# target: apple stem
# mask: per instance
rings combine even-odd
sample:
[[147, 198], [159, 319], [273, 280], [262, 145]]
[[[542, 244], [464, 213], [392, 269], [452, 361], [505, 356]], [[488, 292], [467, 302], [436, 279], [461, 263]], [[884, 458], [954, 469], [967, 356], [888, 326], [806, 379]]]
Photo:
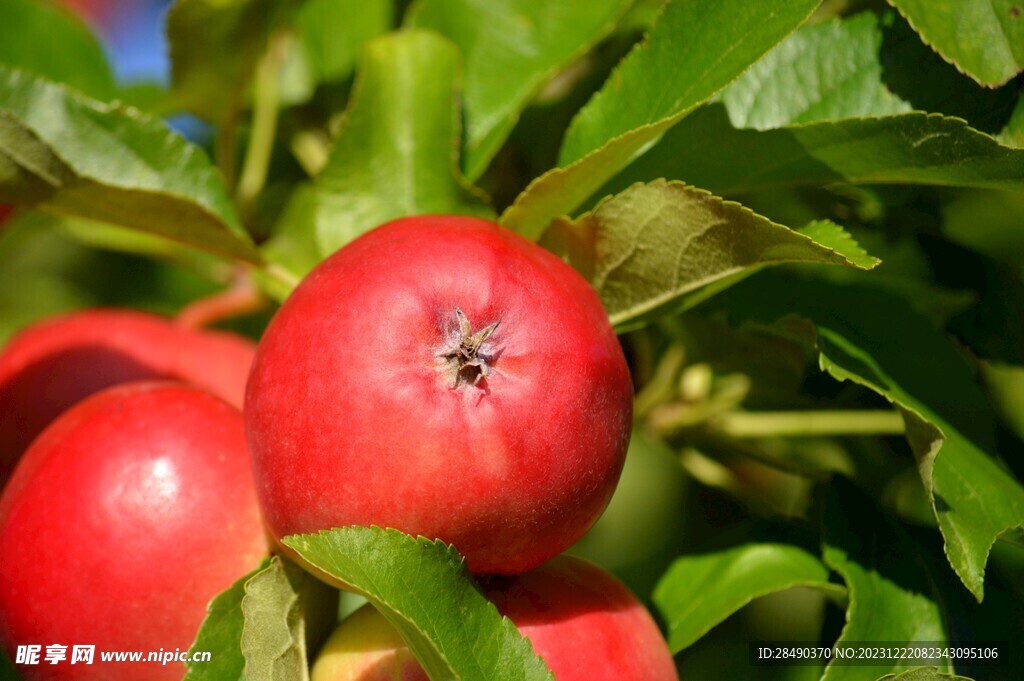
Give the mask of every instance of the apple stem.
[[708, 423], [715, 432], [735, 438], [798, 437], [849, 435], [902, 435], [904, 431], [904, 422], [900, 413], [894, 410], [862, 410], [840, 411], [817, 410], [811, 411], [777, 412], [754, 412], [734, 411], [715, 416]]
[[443, 346], [436, 354], [448, 377], [450, 388], [456, 388], [463, 384], [477, 386], [488, 376], [494, 358], [491, 346], [488, 342], [500, 323], [500, 319], [474, 333], [472, 324], [460, 308], [456, 307], [455, 312], [458, 328], [448, 336]]
[[266, 52], [257, 63], [253, 86], [254, 99], [252, 124], [243, 164], [236, 191], [238, 202], [246, 219], [250, 218], [256, 199], [265, 185], [273, 150], [279, 110], [278, 82], [282, 65], [286, 56], [291, 37], [285, 33], [278, 33], [271, 37]]
[[175, 318], [175, 324], [190, 329], [199, 329], [208, 327], [220, 321], [259, 310], [265, 306], [266, 300], [256, 289], [247, 275], [241, 274], [229, 288], [193, 302], [183, 308]]

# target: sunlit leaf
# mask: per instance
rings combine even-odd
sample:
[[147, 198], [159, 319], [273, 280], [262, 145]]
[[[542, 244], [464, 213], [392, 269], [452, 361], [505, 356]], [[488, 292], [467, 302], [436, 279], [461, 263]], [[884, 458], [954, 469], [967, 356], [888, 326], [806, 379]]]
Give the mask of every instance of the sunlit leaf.
[[189, 652], [210, 652], [210, 660], [206, 662], [187, 663], [189, 669], [183, 681], [245, 681], [244, 669], [245, 663], [240, 644], [244, 622], [242, 606], [246, 583], [255, 575], [268, 567], [269, 561], [265, 561], [259, 568], [237, 580], [233, 585], [216, 596], [209, 604], [205, 619]]
[[756, 598], [778, 591], [800, 586], [822, 589], [841, 598], [845, 592], [841, 585], [829, 583], [829, 570], [820, 559], [797, 546], [779, 543], [749, 543], [724, 550], [687, 556], [677, 559], [659, 583], [655, 593], [655, 603], [668, 624], [668, 642], [674, 653], [687, 647], [729, 616]]
[[240, 646], [245, 659], [244, 674], [246, 681], [308, 680], [309, 656], [323, 641], [333, 628], [337, 609], [337, 592], [293, 563], [274, 557], [268, 567], [258, 572], [246, 582], [241, 607], [244, 618]]
[[602, 203], [576, 220], [561, 219], [553, 222], [546, 245], [562, 255], [589, 280], [599, 294], [613, 324], [622, 329], [636, 325], [669, 305], [675, 309], [692, 305], [698, 298], [687, 301], [686, 296], [703, 295], [765, 265], [792, 262], [847, 265], [870, 269], [879, 262], [865, 253], [838, 226], [814, 225], [809, 232], [831, 242], [823, 246], [812, 237], [774, 223], [733, 202], [724, 201], [707, 192], [676, 182], [657, 181], [646, 185], [636, 185]]
[[459, 51], [447, 40], [426, 30], [407, 30], [372, 40], [365, 49], [353, 98], [327, 164], [317, 179], [316, 236], [322, 258], [359, 235], [387, 221], [403, 216], [429, 213], [490, 215], [489, 207], [460, 178], [457, 168], [459, 128], [457, 100], [460, 75]]
[[45, 210], [146, 231], [230, 257], [258, 263], [258, 254], [243, 230], [220, 176], [201, 150], [166, 128], [162, 121], [121, 105], [96, 103], [65, 88], [0, 66], [0, 201], [26, 203]]
[[669, 3], [643, 44], [634, 49], [612, 74], [607, 83], [580, 112], [568, 130], [560, 156], [560, 167], [536, 179], [503, 214], [500, 222], [530, 239], [537, 240], [553, 219], [572, 212], [606, 182], [695, 107], [713, 96], [802, 23], [817, 5], [819, 0], [766, 0], [755, 7], [742, 0], [723, 0], [719, 2], [687, 2], [680, 0]]
[[284, 543], [299, 553], [310, 564], [365, 596], [400, 633], [431, 679], [461, 679], [465, 681], [550, 681], [553, 677], [542, 660], [535, 655], [528, 640], [522, 638], [510, 620], [503, 618], [477, 587], [458, 552], [441, 542], [411, 537], [394, 530], [374, 528], [349, 527], [313, 535], [300, 535], [285, 538]]
[[935, 114], [911, 113], [888, 116], [813, 122], [764, 131], [735, 129], [730, 123], [724, 106], [715, 103], [696, 112], [666, 134], [661, 142], [607, 185], [603, 192], [614, 192], [635, 182], [661, 177], [681, 180], [727, 195], [785, 187], [839, 183], [866, 184], [913, 184], [975, 187], [1024, 190], [1024, 150], [1002, 146], [992, 137], [968, 127], [962, 120]]
[[613, 28], [616, 20], [631, 3], [627, 0], [549, 0], [542, 2], [519, 0], [496, 2], [485, 0], [421, 0], [414, 4], [407, 18], [408, 25], [434, 29], [453, 40], [462, 50], [465, 66], [464, 102], [467, 122], [464, 167], [470, 180], [479, 177], [515, 124], [519, 113], [531, 98], [563, 65], [582, 54]]
[[836, 19], [803, 27], [767, 54], [724, 91], [720, 99], [726, 105], [731, 123], [738, 128], [770, 129], [788, 124], [843, 117], [908, 112], [912, 107], [887, 89], [882, 77], [882, 64], [878, 56], [883, 37], [876, 15], [866, 12], [848, 20]]
[[1021, 5], [1017, 0], [888, 0], [902, 13], [921, 36], [922, 40], [981, 84], [995, 86], [1006, 82], [1024, 69], [1024, 18]]

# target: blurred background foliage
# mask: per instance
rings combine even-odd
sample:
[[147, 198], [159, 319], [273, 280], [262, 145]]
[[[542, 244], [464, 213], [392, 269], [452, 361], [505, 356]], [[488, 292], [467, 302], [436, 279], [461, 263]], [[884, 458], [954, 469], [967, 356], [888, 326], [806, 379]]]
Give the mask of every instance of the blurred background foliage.
[[[573, 550], [614, 570], [653, 608], [656, 585], [676, 559], [758, 541], [782, 541], [819, 554], [815, 522], [829, 507], [822, 483], [838, 473], [875, 492], [874, 502], [900, 523], [901, 538], [929, 561], [957, 640], [1024, 642], [1024, 551], [1009, 542], [996, 542], [985, 577], [986, 598], [980, 604], [964, 589], [943, 556], [942, 541], [901, 425], [882, 418], [870, 434], [844, 433], [841, 427], [744, 419], [750, 412], [885, 411], [891, 405], [874, 392], [851, 382], [839, 382], [819, 370], [819, 353], [810, 349], [806, 324], [735, 323], [736, 301], [751, 291], [740, 286], [708, 303], [622, 335], [637, 389], [637, 424], [621, 484], [604, 518]], [[904, 300], [931, 330], [949, 333], [994, 410], [1001, 462], [1021, 480], [1024, 474], [1024, 195], [1018, 191], [864, 183], [721, 191], [779, 224], [802, 225], [827, 218], [840, 224], [885, 265], [868, 274], [846, 268], [782, 269], [752, 284], [786, 293], [801, 287], [855, 287]], [[22, 210], [0, 227], [0, 343], [28, 322], [63, 311], [101, 305], [139, 308], [168, 314], [231, 283], [238, 272], [228, 261], [176, 247], [158, 238]], [[349, 27], [351, 40], [336, 40], [322, 28], [350, 3], [308, 1], [280, 45], [278, 95], [281, 107], [262, 191], [241, 209], [249, 234], [299, 270], [317, 258], [288, 234], [312, 228], [309, 179], [327, 164], [327, 150], [352, 91], [359, 44], [398, 25], [408, 3], [378, 2]], [[876, 0], [826, 0], [812, 18], [804, 48], [824, 59], [843, 39], [872, 41], [880, 80], [892, 111], [919, 109], [953, 115], [1013, 146], [1023, 146], [1019, 76], [1000, 87], [983, 89], [922, 43], [901, 15]], [[238, 113], [230, 147], [216, 147], [211, 121], [227, 115], [215, 99], [203, 100], [207, 122], [187, 112], [171, 85], [162, 0], [64, 0], [100, 36], [111, 73], [79, 82], [78, 87], [166, 116], [171, 125], [236, 174], [255, 125], [250, 100]], [[500, 214], [536, 176], [556, 165], [563, 135], [572, 117], [659, 15], [660, 1], [637, 0], [609, 34], [559, 72], [528, 105], [476, 183]], [[820, 666], [749, 667], [749, 640], [836, 640], [844, 624], [845, 603], [826, 589], [799, 586], [757, 597], [676, 657], [687, 678], [819, 679]], [[672, 134], [697, 134], [726, 115], [737, 129], [763, 129], [813, 120], [813, 114], [769, 107], [744, 111], [744, 78], [771, 78], [747, 73], [713, 103], [682, 123]], [[225, 323], [256, 338], [274, 309], [270, 303], [264, 311]], [[1013, 671], [962, 665], [957, 670], [978, 679], [1012, 678]], [[633, 169], [610, 181], [608, 192], [628, 187]], [[0, 61], [17, 62], [13, 44], [0, 42]], [[856, 531], [875, 532], [870, 522], [847, 518]], [[57, 72], [67, 64], [24, 65]], [[835, 37], [839, 19], [851, 32]]]

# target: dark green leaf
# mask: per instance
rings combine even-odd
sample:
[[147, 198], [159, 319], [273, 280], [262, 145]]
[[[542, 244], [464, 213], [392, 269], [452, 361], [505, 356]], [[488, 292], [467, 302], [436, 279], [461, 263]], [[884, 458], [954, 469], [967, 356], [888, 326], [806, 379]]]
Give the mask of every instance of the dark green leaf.
[[809, 237], [772, 222], [735, 203], [724, 201], [708, 193], [677, 182], [656, 181], [646, 185], [637, 185], [605, 201], [576, 220], [558, 219], [551, 226], [547, 245], [564, 257], [595, 286], [613, 323], [618, 329], [634, 326], [666, 306], [689, 307], [698, 299], [686, 300], [695, 293], [706, 296], [705, 286], [717, 290], [737, 277], [770, 263], [797, 262], [849, 265], [864, 268], [874, 267], [878, 261], [865, 254], [837, 225], [814, 225], [810, 232], [831, 242], [824, 246]]
[[[824, 516], [824, 561], [842, 576], [847, 585], [849, 596], [845, 627], [836, 644], [840, 646], [848, 642], [944, 643], [949, 639], [941, 608], [935, 597], [936, 590], [917, 546], [897, 524], [877, 509], [871, 501], [842, 478], [836, 478], [829, 489]], [[872, 681], [881, 675], [906, 670], [904, 663], [895, 660], [874, 666], [830, 663], [822, 681]]]
[[1017, 100], [1016, 86], [1013, 82], [995, 90], [981, 85], [963, 73], [922, 42], [919, 36], [898, 12], [888, 10], [880, 13], [879, 20], [883, 38], [877, 58], [881, 65], [885, 86], [899, 98], [906, 101], [916, 110], [963, 118], [974, 128], [990, 134], [996, 133], [1005, 125]]
[[883, 81], [883, 69], [879, 54], [883, 36], [876, 15], [866, 12], [846, 21], [835, 19], [803, 27], [767, 54], [723, 92], [720, 99], [725, 104], [732, 124], [738, 128], [771, 129], [788, 124], [857, 116], [887, 114], [910, 111], [910, 105], [889, 91]]
[[3, 0], [3, 19], [0, 23], [0, 63], [9, 67], [24, 69], [51, 80], [64, 83], [96, 99], [106, 100], [114, 96], [115, 90], [113, 78], [101, 45], [82, 20], [60, 4], [46, 0]]
[[658, 177], [678, 179], [727, 195], [798, 185], [817, 185], [841, 182], [883, 184], [887, 183], [1015, 189], [1024, 189], [1024, 150], [1012, 149], [971, 128], [959, 119], [921, 113], [815, 122], [763, 131], [734, 129], [723, 106], [715, 104], [699, 110], [666, 134], [660, 143], [603, 189], [609, 193], [636, 182]]
[[464, 103], [467, 124], [464, 165], [466, 174], [471, 180], [479, 177], [510, 132], [524, 106], [562, 66], [586, 52], [591, 46], [611, 31], [616, 21], [630, 4], [629, 0], [592, 0], [588, 2], [573, 0], [507, 0], [503, 2], [480, 2], [476, 0], [421, 0], [414, 4], [407, 18], [407, 24], [436, 30], [453, 40], [461, 49], [465, 60]]
[[257, 60], [266, 48], [272, 30], [288, 22], [298, 4], [297, 0], [177, 0], [167, 14], [167, 31], [172, 69], [172, 89], [181, 106], [215, 123], [223, 123], [242, 106]]
[[528, 640], [521, 637], [512, 622], [501, 617], [494, 606], [482, 595], [457, 551], [442, 542], [410, 537], [395, 530], [350, 527], [311, 535], [286, 537], [284, 542], [310, 564], [365, 596], [398, 630], [431, 679], [460, 679], [464, 681], [528, 681], [553, 678], [541, 659], [535, 656]]
[[317, 180], [317, 218], [316, 233], [321, 257], [328, 255], [352, 239], [385, 222], [402, 216], [431, 213], [490, 215], [487, 205], [459, 177], [457, 167], [459, 60], [458, 49], [446, 39], [426, 30], [407, 30], [372, 40], [364, 50], [353, 98], [329, 160]]
[[770, 129], [792, 124], [866, 116], [877, 116], [919, 110], [965, 118], [974, 127], [993, 133], [1002, 128], [1009, 116], [1016, 96], [1011, 85], [996, 91], [980, 87], [921, 44], [916, 33], [893, 11], [877, 15], [867, 11], [844, 20], [836, 19], [803, 26], [764, 57], [721, 94], [735, 128]]
[[806, 586], [822, 589], [841, 597], [845, 592], [841, 586], [829, 583], [829, 571], [819, 559], [797, 546], [779, 543], [749, 543], [725, 550], [683, 557], [676, 560], [657, 586], [654, 597], [660, 612], [668, 624], [668, 641], [672, 651], [677, 652], [689, 646], [730, 615], [760, 596], [798, 586]]
[[312, 576], [294, 563], [274, 556], [269, 566], [247, 581], [241, 605], [244, 618], [240, 647], [245, 658], [244, 677], [247, 681], [297, 681], [307, 679], [310, 662], [307, 658], [308, 652], [315, 649], [335, 624], [337, 608], [337, 592]]
[[392, 0], [377, 0], [373, 2], [362, 0], [307, 0], [298, 12], [296, 25], [318, 81], [339, 81], [351, 75], [354, 70], [360, 49], [369, 40], [385, 32], [391, 27], [394, 11]]
[[805, 20], [819, 0], [766, 0], [755, 7], [743, 0], [722, 0], [718, 2], [688, 2], [679, 0], [669, 3], [644, 43], [625, 58], [599, 93], [583, 108], [570, 127], [560, 157], [560, 167], [535, 180], [502, 216], [502, 223], [530, 239], [538, 239], [552, 219], [571, 212], [693, 109], [727, 85]]
[[213, 252], [258, 263], [257, 252], [242, 229], [220, 177], [201, 150], [169, 131], [161, 121], [120, 105], [105, 105], [83, 98], [65, 88], [0, 66], [0, 201], [26, 202], [51, 212], [86, 218], [149, 232]]
[[[762, 55], [804, 21], [817, 4], [817, 0], [767, 0], [756, 5], [730, 0], [710, 3], [682, 2], [670, 2], [646, 41], [623, 60], [605, 85], [580, 112], [567, 132], [560, 156], [560, 166], [567, 166], [602, 147], [614, 138], [669, 118], [676, 117], [704, 101], [734, 79]], [[645, 142], [656, 138], [656, 134], [648, 136]]]
[[297, 281], [306, 275], [321, 259], [316, 240], [316, 191], [311, 183], [302, 183], [295, 188], [276, 223], [273, 236], [261, 246], [261, 252], [265, 258], [286, 270]]
[[233, 585], [216, 596], [208, 606], [206, 617], [190, 650], [212, 653], [210, 662], [188, 663], [189, 669], [183, 681], [245, 681], [244, 668], [245, 662], [240, 645], [244, 622], [242, 604], [246, 583], [255, 575], [267, 569], [269, 560], [255, 570], [236, 581]]
[[999, 136], [1000, 141], [1005, 145], [1016, 148], [1024, 148], [1024, 97], [1020, 97], [1010, 119]]
[[995, 458], [993, 414], [969, 369], [948, 340], [910, 305], [892, 295], [871, 287], [762, 277], [730, 292], [728, 307], [744, 316], [770, 321], [795, 312], [812, 320], [817, 328], [821, 367], [835, 377], [864, 385], [897, 405], [905, 416], [908, 440], [918, 460], [921, 477], [945, 542], [946, 556], [963, 583], [978, 599], [982, 599], [985, 564], [992, 545], [999, 536], [1024, 529], [1024, 488]]
[[945, 58], [983, 85], [996, 86], [1005, 83], [1024, 69], [1024, 17], [1019, 0], [889, 0], [907, 19], [924, 41]]

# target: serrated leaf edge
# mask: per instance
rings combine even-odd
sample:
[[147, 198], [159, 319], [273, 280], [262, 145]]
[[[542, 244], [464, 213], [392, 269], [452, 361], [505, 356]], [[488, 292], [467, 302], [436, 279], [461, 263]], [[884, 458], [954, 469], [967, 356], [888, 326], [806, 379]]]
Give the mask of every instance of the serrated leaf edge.
[[[400, 538], [404, 540], [412, 539], [421, 546], [428, 546], [435, 549], [440, 548], [450, 557], [454, 556], [458, 558], [458, 564], [464, 572], [466, 563], [465, 559], [454, 546], [440, 539], [431, 539], [422, 535], [409, 535], [395, 528], [385, 528], [375, 525], [368, 526], [355, 526], [337, 527], [308, 534], [288, 535], [282, 539], [282, 543], [298, 552], [297, 542], [305, 542], [308, 537], [316, 536], [323, 537], [339, 530], [355, 529], [362, 530], [370, 529], [382, 532], [386, 535]], [[388, 620], [393, 612], [414, 629], [421, 629], [400, 610], [386, 600], [347, 582], [344, 582], [355, 592], [366, 597]], [[488, 608], [501, 618], [501, 625], [507, 634], [513, 633], [525, 642], [533, 655], [548, 671], [550, 678], [554, 681], [554, 678], [543, 659], [536, 652], [529, 638], [521, 634], [511, 620], [497, 611], [496, 605], [484, 597]], [[451, 670], [451, 665], [448, 659], [433, 643], [429, 637], [424, 637], [438, 656]], [[303, 560], [336, 579], [341, 579], [327, 570], [321, 564], [302, 555]], [[378, 604], [383, 604], [388, 610], [381, 609]]]

